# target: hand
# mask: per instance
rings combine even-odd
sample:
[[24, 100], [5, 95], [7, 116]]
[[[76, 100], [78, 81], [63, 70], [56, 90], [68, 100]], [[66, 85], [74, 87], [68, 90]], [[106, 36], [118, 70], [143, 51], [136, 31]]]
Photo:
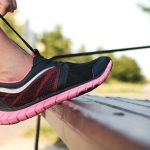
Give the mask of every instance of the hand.
[[16, 0], [0, 0], [0, 14], [4, 16], [5, 15], [9, 12], [13, 12], [17, 9], [17, 5]]

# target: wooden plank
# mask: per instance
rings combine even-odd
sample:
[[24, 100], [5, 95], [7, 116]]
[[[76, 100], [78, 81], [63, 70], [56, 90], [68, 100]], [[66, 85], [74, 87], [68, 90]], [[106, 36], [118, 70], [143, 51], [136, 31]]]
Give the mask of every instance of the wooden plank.
[[54, 108], [50, 110], [47, 110], [45, 114], [46, 120], [48, 121], [58, 134], [59, 136], [63, 141], [69, 149], [70, 150], [108, 150], [101, 144], [100, 146], [98, 145], [87, 137], [81, 132], [80, 132], [75, 128], [68, 123], [62, 118], [60, 118], [60, 114], [59, 116], [55, 111], [57, 111], [59, 113], [57, 110], [58, 109], [58, 105], [57, 108]]
[[142, 106], [150, 108], [150, 101], [148, 100], [144, 100], [130, 99], [118, 97], [105, 97], [108, 98], [120, 101], [124, 101], [124, 102], [133, 104]]
[[117, 101], [114, 97], [114, 100], [113, 98], [93, 96], [92, 97], [90, 96], [84, 95], [86, 96], [82, 96], [82, 99], [87, 99], [88, 101], [88, 99], [100, 104], [108, 105], [108, 106], [122, 110], [132, 113], [143, 116], [144, 117], [150, 118], [150, 109], [142, 106], [140, 105], [136, 105], [133, 103], [128, 103], [122, 100], [118, 101], [120, 100]]
[[[107, 98], [107, 100], [104, 98], [100, 98], [88, 96], [81, 96], [70, 101], [66, 101], [61, 104], [54, 107], [46, 111], [45, 117], [48, 121], [56, 130], [58, 134], [68, 146], [72, 150], [91, 150], [89, 149], [95, 150], [99, 149], [118, 150], [150, 150], [150, 119], [144, 115], [138, 115], [137, 113], [133, 113], [130, 106], [129, 111], [126, 111], [126, 109], [120, 109], [126, 103], [122, 101], [120, 102], [115, 102], [120, 104], [116, 107], [112, 107], [112, 100]], [[137, 105], [132, 104], [132, 108]], [[97, 101], [102, 102], [97, 104]], [[143, 108], [147, 109], [146, 107]]]

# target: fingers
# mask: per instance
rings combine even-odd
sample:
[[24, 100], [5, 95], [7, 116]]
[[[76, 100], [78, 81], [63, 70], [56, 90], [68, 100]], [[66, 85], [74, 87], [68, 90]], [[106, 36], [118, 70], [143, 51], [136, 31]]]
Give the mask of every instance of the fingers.
[[14, 12], [17, 8], [17, 5], [16, 0], [9, 0], [9, 9], [6, 11], [10, 12]]
[[17, 5], [16, 0], [0, 0], [0, 14], [4, 16], [5, 14], [9, 12], [13, 12], [17, 9]]
[[8, 0], [0, 0], [0, 13], [1, 15], [5, 15], [7, 12], [9, 8], [9, 4]]
[[13, 12], [14, 11], [13, 8], [13, 4], [12, 0], [9, 0], [9, 6], [7, 10], [7, 12]]
[[14, 12], [17, 8], [17, 5], [16, 0], [9, 0], [11, 1], [11, 5], [10, 12]]
[[13, 6], [15, 11], [17, 9], [17, 5], [16, 0], [11, 0], [13, 1]]

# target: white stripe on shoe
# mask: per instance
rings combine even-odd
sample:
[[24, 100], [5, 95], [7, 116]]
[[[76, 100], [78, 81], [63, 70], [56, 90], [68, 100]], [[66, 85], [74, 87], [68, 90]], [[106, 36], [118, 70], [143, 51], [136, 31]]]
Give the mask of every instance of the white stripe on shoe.
[[49, 67], [51, 68], [47, 68], [43, 70], [40, 72], [30, 80], [21, 87], [14, 89], [12, 89], [0, 87], [0, 92], [6, 93], [10, 93], [12, 94], [16, 93], [14, 94], [22, 92], [24, 90], [36, 79], [41, 75], [47, 71], [48, 70], [53, 68], [55, 67]]

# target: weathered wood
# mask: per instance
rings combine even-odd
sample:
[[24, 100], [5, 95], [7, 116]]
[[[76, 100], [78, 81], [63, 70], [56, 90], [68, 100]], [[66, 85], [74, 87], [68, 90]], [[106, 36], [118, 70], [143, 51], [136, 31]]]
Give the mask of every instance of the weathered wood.
[[147, 108], [140, 105], [137, 105], [133, 103], [129, 103], [125, 102], [125, 98], [124, 100], [122, 99], [118, 100], [115, 98], [108, 98], [108, 97], [106, 98], [102, 97], [100, 98], [96, 96], [92, 97], [86, 96], [82, 97], [85, 99], [89, 99], [94, 101], [95, 102], [100, 104], [104, 104], [109, 106], [115, 108], [129, 112], [140, 115], [150, 118], [150, 108]]
[[139, 105], [150, 108], [150, 100], [142, 100], [130, 99], [118, 97], [107, 97], [105, 98], [110, 98], [116, 100], [123, 101], [127, 103], [131, 103], [137, 105]]
[[149, 107], [150, 101], [138, 101], [138, 102], [127, 99], [119, 98], [108, 98], [93, 96], [85, 95], [76, 98], [72, 100], [63, 102], [63, 103], [55, 106], [45, 112], [45, 117], [48, 122], [53, 126], [58, 134], [66, 144], [70, 150], [150, 150], [150, 110], [147, 106]]

